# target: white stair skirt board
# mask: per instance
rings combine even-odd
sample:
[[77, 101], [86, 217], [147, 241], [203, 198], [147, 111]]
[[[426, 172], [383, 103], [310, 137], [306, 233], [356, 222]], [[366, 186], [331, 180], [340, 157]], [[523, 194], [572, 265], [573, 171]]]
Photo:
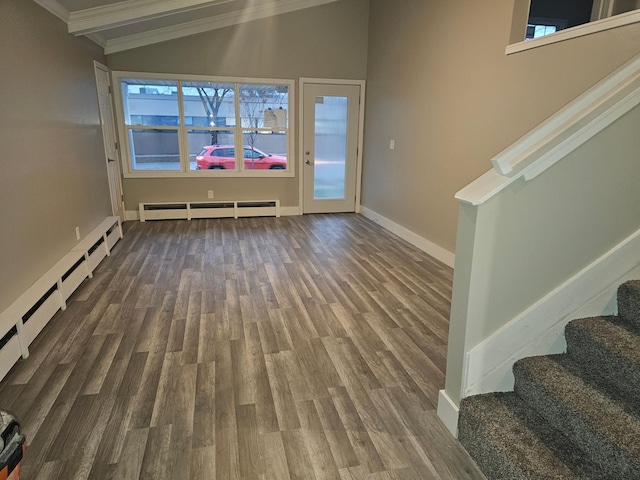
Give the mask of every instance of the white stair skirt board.
[[497, 391], [509, 391], [513, 389], [512, 367], [516, 360], [531, 356], [562, 353], [566, 350], [564, 327], [570, 320], [590, 316], [609, 315], [617, 313], [616, 298], [617, 287], [623, 282], [640, 276], [640, 229], [534, 304], [466, 354], [463, 376], [462, 397]]
[[112, 248], [123, 235], [119, 217], [113, 216], [107, 218], [29, 288], [5, 310], [0, 313], [0, 380], [5, 376], [20, 357], [27, 358], [29, 354], [28, 347], [42, 329], [60, 309], [66, 309], [66, 302], [69, 297], [87, 277], [92, 278], [94, 270], [101, 261], [110, 254]]
[[404, 227], [394, 222], [372, 210], [366, 207], [361, 205], [360, 210], [362, 215], [375, 222], [416, 247], [452, 268], [454, 267], [455, 259], [455, 254], [435, 244]]
[[218, 201], [196, 202], [139, 202], [138, 217], [141, 222], [148, 220], [184, 219], [189, 220], [199, 218], [232, 218], [262, 216], [271, 216], [280, 217], [280, 205], [279, 200], [249, 200], [245, 201]]

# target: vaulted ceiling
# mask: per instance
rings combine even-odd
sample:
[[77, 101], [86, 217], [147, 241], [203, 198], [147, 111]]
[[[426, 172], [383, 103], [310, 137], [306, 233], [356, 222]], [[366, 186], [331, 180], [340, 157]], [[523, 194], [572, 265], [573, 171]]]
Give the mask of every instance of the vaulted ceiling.
[[107, 54], [186, 36], [328, 3], [339, 0], [128, 0], [124, 1], [110, 0], [33, 0], [68, 24], [68, 32], [77, 36], [85, 36], [102, 46]]

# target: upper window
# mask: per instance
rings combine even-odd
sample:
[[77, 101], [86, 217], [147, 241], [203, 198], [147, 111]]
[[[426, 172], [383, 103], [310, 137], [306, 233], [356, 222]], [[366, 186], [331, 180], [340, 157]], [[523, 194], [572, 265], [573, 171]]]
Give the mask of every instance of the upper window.
[[593, 6], [593, 0], [566, 0], [562, 1], [554, 0], [531, 0], [527, 25], [527, 31], [526, 38], [531, 39], [550, 34], [568, 28], [590, 22], [591, 17], [591, 13]]
[[640, 0], [514, 0], [513, 22], [510, 43], [506, 50], [508, 54], [570, 39], [634, 23], [640, 22]]
[[123, 151], [125, 176], [186, 176], [219, 175], [245, 176], [292, 175], [292, 169], [289, 161], [290, 143], [289, 127], [293, 82], [285, 80], [267, 81], [259, 79], [236, 81], [229, 79], [175, 78], [169, 74], [166, 78], [152, 78], [146, 74], [129, 74], [114, 72], [121, 99], [117, 113], [125, 145]]

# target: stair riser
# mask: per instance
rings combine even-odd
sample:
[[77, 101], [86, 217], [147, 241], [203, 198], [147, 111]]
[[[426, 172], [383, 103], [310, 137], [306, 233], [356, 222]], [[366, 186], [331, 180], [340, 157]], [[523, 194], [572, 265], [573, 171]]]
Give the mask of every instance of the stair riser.
[[618, 311], [620, 316], [630, 321], [637, 323], [640, 329], [640, 281], [636, 280], [627, 282], [626, 282], [619, 287], [617, 296], [618, 304]]
[[459, 421], [459, 440], [467, 450], [489, 480], [540, 479], [567, 480], [589, 479], [610, 480], [607, 472], [584, 457], [583, 453], [568, 444], [567, 439], [534, 410], [530, 408], [513, 392], [473, 396], [463, 400], [461, 405]]
[[531, 428], [532, 424], [538, 425], [545, 422], [534, 412], [524, 411], [513, 393], [504, 394], [498, 393], [473, 397], [463, 400], [459, 418], [459, 440], [489, 480], [529, 480], [533, 474], [538, 479], [549, 475], [548, 465], [557, 464], [553, 470], [554, 474], [564, 471], [558, 478], [572, 480], [577, 477], [545, 448], [540, 452], [535, 448], [543, 443]]
[[565, 333], [567, 344], [567, 354], [578, 363], [584, 365], [597, 365], [597, 369], [590, 369], [601, 378], [602, 382], [614, 388], [632, 404], [640, 397], [640, 364], [608, 348], [587, 332], [578, 328], [568, 325]]
[[476, 463], [488, 480], [528, 480], [529, 476], [512, 461], [513, 459], [480, 428], [474, 428], [474, 425], [481, 424], [479, 420], [461, 411], [459, 419], [459, 434], [458, 439]]

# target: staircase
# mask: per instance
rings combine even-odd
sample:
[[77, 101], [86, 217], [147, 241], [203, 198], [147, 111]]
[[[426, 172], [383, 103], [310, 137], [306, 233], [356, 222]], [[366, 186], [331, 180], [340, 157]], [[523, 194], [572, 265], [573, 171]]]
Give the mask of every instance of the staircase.
[[567, 354], [524, 358], [515, 363], [513, 369], [515, 380], [514, 391], [471, 396], [462, 400], [459, 415], [459, 439], [489, 480], [550, 479], [640, 479], [640, 280], [625, 282], [618, 290], [618, 316], [585, 318], [570, 322], [566, 327]]

